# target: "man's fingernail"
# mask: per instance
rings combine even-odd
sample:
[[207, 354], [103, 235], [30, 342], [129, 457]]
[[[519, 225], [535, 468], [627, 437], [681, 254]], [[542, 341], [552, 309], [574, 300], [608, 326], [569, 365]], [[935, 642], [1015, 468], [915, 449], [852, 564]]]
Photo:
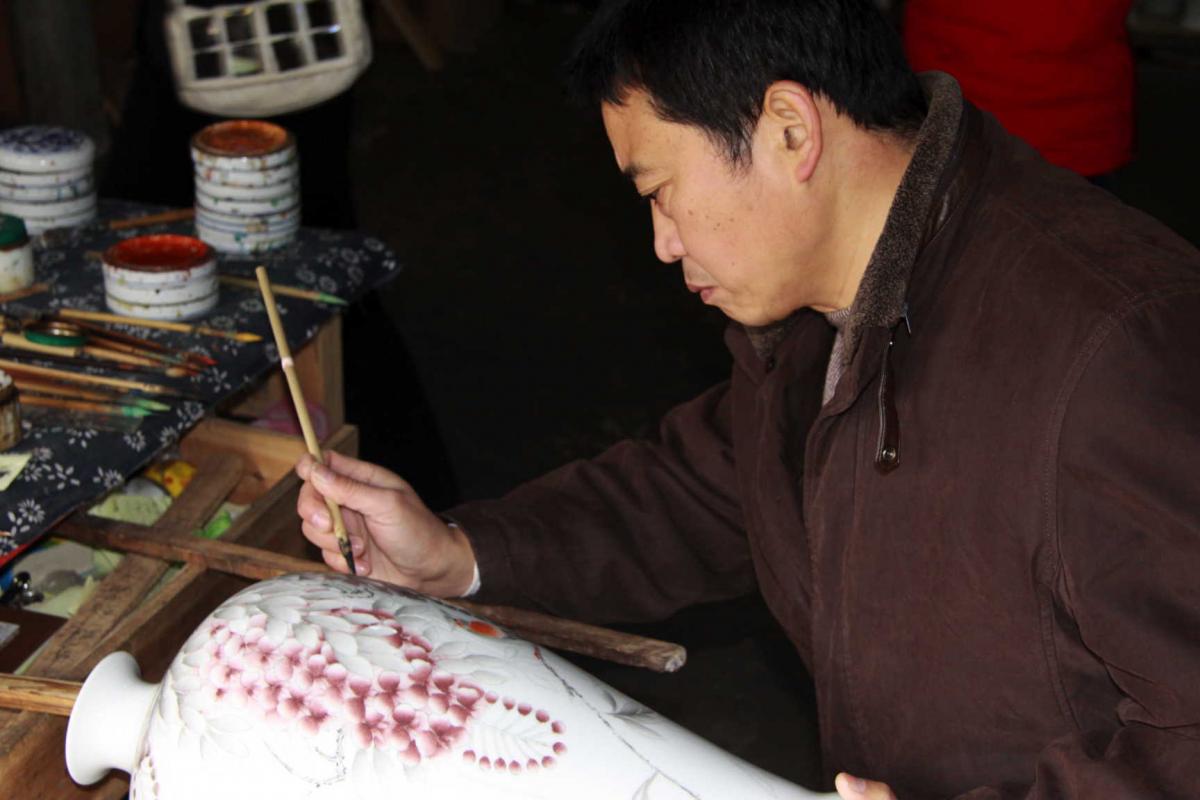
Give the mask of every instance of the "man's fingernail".
[[352, 553], [357, 556], [362, 554], [364, 551], [364, 544], [362, 539], [357, 537], [350, 537], [350, 541]]
[[327, 486], [331, 484], [333, 477], [331, 472], [324, 466], [316, 465], [313, 469], [311, 474], [314, 482], [319, 486]]
[[844, 781], [846, 788], [857, 794], [865, 794], [867, 787], [865, 779], [852, 776], [848, 774], [844, 774]]
[[321, 528], [328, 528], [331, 521], [329, 515], [326, 511], [318, 510], [311, 515], [311, 520], [313, 524]]

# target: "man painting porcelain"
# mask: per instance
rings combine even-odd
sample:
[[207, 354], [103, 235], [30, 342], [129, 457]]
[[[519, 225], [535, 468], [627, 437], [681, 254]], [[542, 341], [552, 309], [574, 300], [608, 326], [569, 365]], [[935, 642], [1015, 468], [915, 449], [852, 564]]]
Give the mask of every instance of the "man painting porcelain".
[[684, 606], [758, 590], [808, 666], [816, 686], [825, 766], [843, 798], [1086, 798], [1200, 797], [1200, 486], [1193, 463], [1200, 442], [1200, 254], [1171, 232], [1075, 176], [1051, 166], [963, 99], [951, 76], [911, 74], [890, 29], [868, 0], [621, 0], [604, 5], [583, 35], [571, 65], [576, 87], [601, 110], [617, 163], [649, 201], [658, 258], [679, 266], [686, 286], [730, 317], [731, 379], [667, 414], [655, 440], [622, 442], [597, 458], [567, 465], [497, 500], [468, 503], [435, 516], [401, 478], [380, 467], [334, 456], [327, 468], [301, 461], [303, 532], [343, 571], [321, 495], [342, 503], [362, 572], [427, 592], [532, 606], [565, 616], [604, 622], [660, 619]]

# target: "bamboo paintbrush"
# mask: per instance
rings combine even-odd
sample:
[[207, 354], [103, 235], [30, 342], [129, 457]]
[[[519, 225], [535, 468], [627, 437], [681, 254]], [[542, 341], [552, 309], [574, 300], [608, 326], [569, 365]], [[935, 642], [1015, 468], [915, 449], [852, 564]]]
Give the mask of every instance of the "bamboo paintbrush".
[[162, 402], [101, 387], [86, 388], [27, 377], [23, 377], [16, 380], [17, 389], [23, 394], [29, 392], [45, 395], [82, 399], [138, 406], [152, 412], [165, 412], [171, 410], [171, 406]]
[[[175, 378], [189, 377], [198, 373], [198, 369], [189, 367], [165, 366], [152, 361], [142, 361], [137, 357], [88, 346], [77, 347], [41, 344], [30, 342], [17, 334], [5, 333], [0, 336], [1, 354], [13, 356], [28, 353], [33, 357], [67, 366], [90, 367], [118, 370], [124, 373], [135, 373], [151, 376], [163, 376]], [[16, 353], [4, 353], [4, 348], [20, 351]]]
[[49, 284], [45, 283], [36, 283], [27, 287], [2, 294], [0, 294], [0, 303], [5, 303], [16, 300], [21, 299], [37, 294], [43, 293], [49, 290]]
[[260, 342], [263, 336], [247, 332], [224, 331], [205, 326], [179, 322], [146, 319], [119, 315], [106, 312], [88, 311], [64, 308], [57, 311], [58, 315], [69, 319], [111, 323], [159, 329], [191, 334], [224, 338], [246, 343]]
[[95, 375], [36, 365], [0, 358], [0, 368], [18, 377], [22, 375], [33, 376], [86, 384], [106, 386], [158, 395], [181, 397], [188, 396], [178, 390], [158, 384], [99, 375]]
[[141, 216], [110, 221], [108, 226], [110, 230], [116, 231], [167, 223], [189, 220], [193, 218], [195, 213], [194, 208], [180, 208]]
[[[345, 306], [349, 304], [346, 300], [332, 294], [320, 291], [272, 283], [272, 291], [276, 294], [330, 304]], [[242, 288], [253, 289], [259, 289], [256, 280], [229, 275], [220, 275], [219, 279], [221, 283]]]
[[154, 413], [148, 410], [137, 406], [99, 402], [88, 400], [77, 400], [33, 394], [22, 394], [19, 401], [21, 404], [36, 407], [58, 409], [106, 416], [119, 417], [142, 418]]
[[[302, 389], [296, 373], [291, 353], [277, 308], [265, 267], [259, 266], [256, 270], [256, 275], [275, 341], [297, 416], [299, 420], [308, 452], [320, 464], [326, 463], [309, 416]], [[330, 514], [339, 548], [352, 575], [357, 574], [355, 562], [340, 508], [335, 502], [326, 497], [325, 502]]]
[[[159, 342], [135, 336], [98, 325], [76, 320], [69, 322], [95, 338], [104, 340], [104, 346], [115, 348], [115, 343], [128, 348], [127, 352], [137, 351], [147, 356], [154, 354], [180, 362], [190, 362], [205, 366], [216, 366], [218, 362], [209, 356], [189, 351], [174, 350]], [[49, 319], [61, 319], [51, 313]]]

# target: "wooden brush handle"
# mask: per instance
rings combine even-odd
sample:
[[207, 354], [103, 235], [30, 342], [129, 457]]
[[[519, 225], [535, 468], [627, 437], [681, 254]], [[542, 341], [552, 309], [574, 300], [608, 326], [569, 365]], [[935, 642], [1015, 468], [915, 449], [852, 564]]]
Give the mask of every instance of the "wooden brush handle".
[[76, 682], [21, 676], [4, 673], [0, 673], [0, 708], [48, 713], [60, 716], [69, 716], [82, 684]]

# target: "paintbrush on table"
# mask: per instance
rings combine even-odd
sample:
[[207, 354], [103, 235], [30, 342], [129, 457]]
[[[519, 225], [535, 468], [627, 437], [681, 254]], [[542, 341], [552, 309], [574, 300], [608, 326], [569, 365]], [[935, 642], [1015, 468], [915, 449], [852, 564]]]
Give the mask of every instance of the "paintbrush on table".
[[[307, 448], [311, 456], [321, 465], [325, 461], [310, 418], [283, 327], [265, 268], [260, 266], [256, 270], [256, 274], [286, 379]], [[352, 575], [357, 573], [354, 559], [340, 507], [328, 498], [324, 498], [330, 514], [339, 548]]]
[[57, 409], [81, 413], [115, 417], [142, 418], [150, 415], [155, 412], [136, 406], [130, 405], [106, 403], [89, 400], [79, 400], [33, 394], [22, 394], [19, 402], [23, 405], [44, 408]]
[[66, 366], [89, 367], [114, 370], [124, 373], [136, 373], [149, 376], [162, 376], [176, 378], [191, 377], [199, 370], [188, 367], [165, 366], [150, 360], [89, 346], [73, 347], [54, 345], [43, 345], [29, 341], [20, 335], [6, 332], [0, 335], [0, 352], [9, 357], [17, 358], [25, 356], [32, 357]]
[[224, 338], [246, 343], [261, 342], [262, 336], [247, 332], [226, 331], [196, 324], [147, 319], [119, 315], [106, 312], [88, 311], [64, 308], [58, 310], [57, 314], [68, 319], [112, 323], [167, 330], [184, 333]]
[[[281, 295], [341, 306], [349, 305], [348, 301], [329, 293], [321, 291], [272, 283], [272, 291], [277, 295]], [[221, 274], [218, 280], [223, 284], [249, 289], [258, 289], [258, 285], [255, 280], [236, 276]]]
[[89, 389], [32, 377], [20, 377], [15, 380], [19, 392], [24, 396], [29, 393], [67, 398], [73, 398], [137, 406], [151, 412], [164, 412], [172, 410], [170, 405], [150, 399], [97, 386]]
[[105, 386], [157, 395], [188, 398], [193, 396], [171, 387], [159, 384], [101, 375], [96, 375], [26, 363], [5, 358], [0, 358], [0, 369], [17, 377], [24, 375], [84, 384]]

